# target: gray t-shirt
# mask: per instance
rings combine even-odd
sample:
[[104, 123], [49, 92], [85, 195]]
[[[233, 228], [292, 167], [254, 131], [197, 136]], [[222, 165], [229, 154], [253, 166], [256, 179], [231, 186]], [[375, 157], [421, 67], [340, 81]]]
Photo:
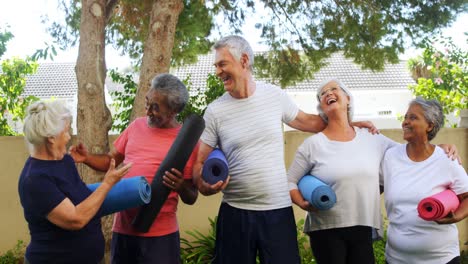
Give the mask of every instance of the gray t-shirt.
[[306, 174], [314, 175], [329, 185], [336, 192], [337, 202], [330, 210], [308, 213], [304, 228], [305, 232], [334, 228], [348, 227], [359, 225], [373, 227], [379, 229], [381, 225], [379, 183], [380, 164], [386, 150], [399, 143], [397, 143], [382, 135], [371, 135], [367, 129], [362, 129], [355, 127], [356, 135], [351, 141], [344, 142], [329, 140], [322, 132], [307, 138], [298, 149], [294, 160], [288, 172], [289, 189], [297, 189], [297, 183]]
[[288, 123], [295, 119], [299, 110], [296, 105], [283, 90], [273, 85], [257, 82], [255, 91], [253, 95], [244, 99], [236, 99], [226, 93], [208, 106], [204, 116], [206, 127], [201, 137], [202, 141], [212, 147], [219, 146], [227, 158], [231, 179], [224, 192], [223, 201], [237, 208], [251, 210], [271, 210], [291, 206], [284, 160], [284, 146], [282, 126], [282, 122]]

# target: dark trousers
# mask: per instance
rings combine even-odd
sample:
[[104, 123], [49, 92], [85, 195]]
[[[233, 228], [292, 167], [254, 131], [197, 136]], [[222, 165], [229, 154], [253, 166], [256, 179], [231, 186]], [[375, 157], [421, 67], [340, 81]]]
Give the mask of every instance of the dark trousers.
[[315, 258], [318, 264], [374, 264], [375, 260], [373, 252], [372, 241], [372, 231], [371, 227], [361, 226], [351, 226], [353, 227], [337, 228], [315, 231], [309, 233], [311, 247]]
[[114, 232], [112, 236], [111, 247], [111, 264], [152, 264], [156, 263], [167, 264], [181, 264], [180, 255], [180, 241], [179, 232], [177, 232], [163, 236], [155, 237], [146, 237], [132, 236], [116, 233]]
[[232, 207], [226, 203], [222, 203], [219, 212], [217, 222], [217, 229], [215, 251], [215, 258], [212, 263], [215, 264], [255, 264], [257, 253], [258, 252], [261, 263], [276, 264], [299, 264], [300, 260], [297, 239], [297, 232], [292, 207], [273, 210], [261, 211], [245, 210]]

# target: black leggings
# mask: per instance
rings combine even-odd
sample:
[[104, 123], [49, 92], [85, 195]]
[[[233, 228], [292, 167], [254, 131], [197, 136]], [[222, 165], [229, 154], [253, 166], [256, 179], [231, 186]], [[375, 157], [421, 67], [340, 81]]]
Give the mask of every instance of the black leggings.
[[374, 264], [375, 260], [373, 252], [372, 241], [372, 231], [371, 227], [363, 226], [351, 226], [353, 227], [337, 228], [315, 231], [309, 233], [311, 247], [315, 258], [318, 264]]

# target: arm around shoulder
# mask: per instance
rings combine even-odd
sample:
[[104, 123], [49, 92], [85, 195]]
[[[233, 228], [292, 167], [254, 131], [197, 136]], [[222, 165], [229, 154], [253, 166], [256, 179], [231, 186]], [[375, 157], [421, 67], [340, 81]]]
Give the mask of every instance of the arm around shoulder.
[[316, 133], [322, 131], [326, 126], [325, 122], [322, 119], [319, 115], [311, 114], [306, 113], [301, 110], [299, 110], [297, 115], [295, 119], [287, 124], [293, 128], [306, 132], [311, 132]]

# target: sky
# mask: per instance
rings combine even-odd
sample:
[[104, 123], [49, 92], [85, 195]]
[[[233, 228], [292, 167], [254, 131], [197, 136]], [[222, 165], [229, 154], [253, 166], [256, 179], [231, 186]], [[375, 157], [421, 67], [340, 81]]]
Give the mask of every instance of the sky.
[[[3, 30], [6, 24], [10, 26], [9, 30], [16, 36], [7, 44], [7, 51], [1, 59], [6, 59], [15, 56], [22, 58], [33, 54], [38, 49], [42, 49], [46, 47], [45, 42], [51, 44], [53, 40], [46, 31], [46, 25], [41, 23], [41, 17], [46, 15], [52, 20], [57, 17], [60, 17], [60, 10], [58, 10], [58, 0], [0, 0], [0, 26]], [[468, 50], [468, 44], [463, 32], [468, 31], [468, 14], [464, 14], [459, 16], [457, 20], [450, 27], [443, 30], [444, 35], [452, 37], [457, 45], [463, 49]], [[106, 60], [107, 68], [116, 68], [123, 69], [130, 65], [130, 60], [126, 57], [121, 55], [109, 45], [106, 49]], [[251, 44], [255, 51], [264, 50], [264, 46], [258, 44], [260, 32], [252, 26], [256, 23], [247, 21], [246, 25], [244, 28], [245, 32], [250, 32], [246, 38]], [[78, 47], [65, 51], [58, 50], [58, 54], [53, 61], [57, 62], [75, 62], [78, 54]], [[406, 53], [401, 56], [402, 59], [413, 57], [419, 53], [414, 49], [408, 49]]]

